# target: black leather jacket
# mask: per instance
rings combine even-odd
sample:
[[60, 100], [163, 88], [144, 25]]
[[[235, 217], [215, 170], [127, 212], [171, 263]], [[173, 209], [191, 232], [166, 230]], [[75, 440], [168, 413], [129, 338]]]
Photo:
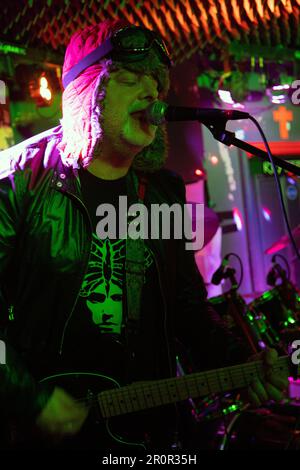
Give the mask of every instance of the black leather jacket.
[[[61, 139], [61, 128], [57, 127], [1, 153], [0, 160], [4, 165], [0, 182], [0, 254], [1, 320], [3, 328], [3, 337], [7, 344], [7, 366], [1, 366], [0, 394], [5, 412], [30, 417], [36, 416], [46, 402], [51, 391], [38, 384], [29, 372], [30, 365], [42, 357], [60, 353], [64, 346], [64, 334], [76, 303], [87, 266], [92, 234], [88, 213], [81, 198], [80, 184], [76, 171], [63, 165], [56, 147]], [[191, 349], [199, 367], [206, 369], [225, 365], [242, 358], [237, 347], [218, 320], [206, 300], [205, 287], [194, 261], [193, 252], [185, 250], [183, 240], [152, 240], [152, 248], [159, 274], [160, 287], [164, 302], [169, 338], [176, 336]], [[184, 203], [185, 197], [184, 182], [177, 176], [165, 169], [149, 176], [145, 203]]]

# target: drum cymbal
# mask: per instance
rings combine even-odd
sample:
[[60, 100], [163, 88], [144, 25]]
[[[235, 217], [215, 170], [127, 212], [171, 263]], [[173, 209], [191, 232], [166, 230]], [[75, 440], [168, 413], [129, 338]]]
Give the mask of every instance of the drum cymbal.
[[[265, 250], [265, 254], [274, 254], [290, 245], [290, 239], [288, 235], [284, 235], [267, 249]], [[300, 247], [300, 224], [292, 230], [292, 233], [298, 247]]]

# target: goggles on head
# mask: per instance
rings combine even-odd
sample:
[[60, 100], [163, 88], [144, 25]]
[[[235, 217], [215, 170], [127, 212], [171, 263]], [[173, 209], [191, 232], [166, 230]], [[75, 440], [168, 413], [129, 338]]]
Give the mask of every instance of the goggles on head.
[[132, 62], [144, 59], [152, 48], [155, 48], [163, 62], [169, 67], [173, 64], [168, 51], [166, 45], [161, 37], [153, 31], [141, 27], [129, 26], [117, 31], [102, 44], [76, 64], [65, 76], [63, 80], [63, 85], [65, 89], [80, 73], [84, 70], [106, 56], [109, 55], [116, 60]]

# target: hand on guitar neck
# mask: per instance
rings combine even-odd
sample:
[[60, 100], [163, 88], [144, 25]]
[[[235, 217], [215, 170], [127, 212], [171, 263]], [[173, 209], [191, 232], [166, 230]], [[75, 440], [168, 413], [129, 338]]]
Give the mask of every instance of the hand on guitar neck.
[[278, 355], [275, 349], [268, 349], [257, 354], [249, 359], [250, 361], [263, 360], [264, 378], [257, 379], [247, 388], [248, 398], [253, 406], [257, 407], [270, 400], [281, 401], [284, 397], [284, 393], [288, 387], [288, 379], [286, 374], [280, 373], [274, 371], [274, 366], [278, 358]]
[[63, 388], [56, 387], [53, 392], [45, 407], [39, 415], [36, 421], [38, 428], [44, 433], [55, 438], [60, 438], [77, 434], [82, 426], [88, 414], [88, 408], [79, 403], [69, 394], [62, 389]]

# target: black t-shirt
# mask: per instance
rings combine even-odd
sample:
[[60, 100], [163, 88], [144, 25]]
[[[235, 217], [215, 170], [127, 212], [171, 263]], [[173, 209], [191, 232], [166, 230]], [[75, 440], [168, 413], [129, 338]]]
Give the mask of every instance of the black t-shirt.
[[[68, 323], [65, 335], [63, 349], [63, 368], [95, 371], [131, 380], [158, 378], [163, 375], [161, 354], [166, 354], [165, 347], [164, 315], [156, 266], [152, 252], [146, 244], [146, 267], [141, 306], [141, 316], [140, 329], [137, 334], [128, 335], [125, 295], [126, 288], [125, 269], [126, 239], [118, 239], [118, 220], [119, 196], [126, 196], [126, 177], [113, 180], [104, 180], [93, 175], [89, 171], [79, 170], [83, 200], [89, 214], [94, 232], [88, 266], [74, 311]], [[96, 212], [100, 204], [109, 204], [115, 209], [117, 238], [100, 239], [97, 234], [97, 224], [109, 215], [106, 211], [101, 218]], [[111, 209], [109, 214], [115, 214]]]

